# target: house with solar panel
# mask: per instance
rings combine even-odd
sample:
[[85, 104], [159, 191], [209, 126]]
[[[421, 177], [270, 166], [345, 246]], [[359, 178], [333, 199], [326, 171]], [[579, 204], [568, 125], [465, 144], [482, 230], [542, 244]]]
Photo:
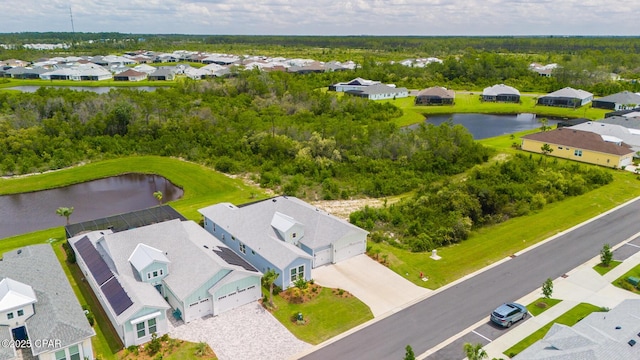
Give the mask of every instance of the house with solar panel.
[[365, 253], [368, 232], [294, 197], [279, 196], [274, 198], [239, 206], [228, 203], [221, 203], [198, 210], [204, 216], [204, 228], [263, 273], [273, 268], [279, 275], [274, 284], [284, 289], [290, 287], [300, 278], [311, 280], [311, 269], [327, 264], [336, 263], [361, 254]]
[[90, 231], [76, 235], [67, 240], [76, 253], [77, 262], [120, 337], [125, 347], [142, 344], [150, 340], [153, 332], [160, 336], [168, 332], [168, 317], [173, 316], [187, 323], [204, 316], [217, 315], [234, 308], [261, 299], [261, 273], [193, 221], [175, 219], [120, 231], [110, 229]]
[[[94, 359], [91, 340], [95, 333], [78, 301], [50, 244], [39, 244], [25, 247], [4, 253], [0, 265], [0, 341], [3, 345], [0, 349], [0, 359]], [[8, 345], [8, 341], [30, 340], [31, 347], [17, 349]]]

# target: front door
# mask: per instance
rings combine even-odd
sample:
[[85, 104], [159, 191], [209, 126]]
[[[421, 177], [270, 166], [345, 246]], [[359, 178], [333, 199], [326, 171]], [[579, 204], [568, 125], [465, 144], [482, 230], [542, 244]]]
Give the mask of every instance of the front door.
[[25, 326], [22, 326], [11, 330], [13, 331], [12, 332], [12, 335], [14, 340], [26, 340], [28, 339], [26, 330]]

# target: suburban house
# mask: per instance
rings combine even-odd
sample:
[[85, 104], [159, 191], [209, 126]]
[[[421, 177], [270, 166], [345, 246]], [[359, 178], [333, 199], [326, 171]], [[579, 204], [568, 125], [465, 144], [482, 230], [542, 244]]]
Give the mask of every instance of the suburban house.
[[546, 144], [550, 146], [551, 151], [547, 155], [615, 168], [620, 168], [631, 164], [634, 153], [633, 149], [619, 139], [611, 136], [601, 135], [587, 131], [576, 130], [569, 128], [558, 128], [558, 129], [526, 135], [522, 137], [522, 150], [539, 153], [544, 153], [542, 148]]
[[616, 111], [623, 110], [633, 109], [640, 105], [640, 95], [629, 91], [624, 91], [619, 93], [592, 100], [592, 107], [597, 108], [608, 109]]
[[636, 129], [627, 128], [623, 126], [619, 125], [603, 123], [599, 121], [590, 121], [575, 125], [569, 128], [570, 129], [593, 132], [604, 137], [619, 139], [626, 144], [630, 145], [633, 151], [637, 153], [640, 149], [640, 130]]
[[161, 81], [170, 81], [175, 79], [175, 70], [171, 69], [163, 68], [159, 68], [154, 71], [148, 74], [148, 80]]
[[630, 360], [640, 359], [640, 341], [640, 299], [627, 299], [614, 308], [607, 312], [594, 312], [584, 318], [571, 327], [562, 324], [554, 323], [542, 340], [537, 341], [512, 359], [516, 360], [551, 360], [555, 359], [570, 360], [601, 359]]
[[593, 94], [583, 90], [578, 89], [578, 90], [568, 87], [559, 90], [538, 98], [537, 104], [540, 105], [577, 108], [590, 103], [593, 99]]
[[[33, 358], [42, 360], [65, 359], [94, 359], [91, 339], [95, 333], [75, 295], [61, 266], [50, 244], [42, 244], [28, 246], [4, 253], [0, 266], [0, 339], [3, 345], [0, 349], [0, 359], [26, 359]], [[30, 339], [31, 348], [18, 349], [3, 344], [13, 339], [18, 340]]]
[[449, 90], [443, 87], [439, 87], [435, 86], [437, 87], [432, 87], [419, 91], [414, 101], [415, 105], [449, 105], [454, 103], [455, 97], [455, 93], [453, 90]]
[[540, 76], [547, 77], [551, 77], [555, 69], [558, 68], [558, 65], [554, 63], [545, 65], [537, 63], [532, 63], [528, 66], [530, 70], [536, 72]]
[[482, 101], [495, 102], [513, 102], [517, 103], [520, 102], [520, 92], [516, 89], [510, 86], [502, 84], [496, 84], [498, 85], [491, 86], [484, 89], [481, 97]]
[[47, 72], [51, 70], [45, 68], [39, 67], [30, 68], [24, 67], [12, 67], [14, 68], [7, 69], [4, 73], [4, 77], [12, 78], [17, 79], [39, 79], [41, 74], [42, 74]]
[[[635, 113], [638, 116], [616, 116], [606, 117], [602, 119], [598, 121], [600, 122], [608, 124], [618, 125], [622, 126], [626, 128], [640, 130], [640, 113]], [[630, 113], [628, 115], [634, 115], [634, 113]]]
[[228, 203], [221, 203], [198, 210], [204, 216], [204, 228], [223, 242], [263, 273], [273, 268], [279, 275], [274, 283], [284, 289], [289, 288], [298, 278], [311, 279], [311, 269], [322, 265], [339, 262], [365, 252], [368, 232], [294, 197], [280, 196], [274, 198], [239, 206]]
[[75, 252], [78, 264], [101, 304], [125, 347], [147, 343], [155, 332], [159, 337], [168, 331], [168, 315], [183, 319], [186, 323], [208, 315], [217, 315], [234, 308], [258, 300], [261, 296], [261, 273], [193, 221], [175, 219], [117, 232], [109, 229], [83, 232], [67, 240]]
[[70, 66], [64, 66], [44, 73], [40, 75], [40, 78], [44, 80], [63, 80], [86, 81], [95, 81], [108, 80], [112, 78], [112, 73], [101, 66], [91, 63], [84, 63]]
[[348, 90], [344, 93], [353, 96], [365, 98], [371, 100], [379, 100], [401, 98], [408, 97], [409, 95], [407, 88], [396, 88], [396, 87], [383, 84], [376, 84], [374, 85], [368, 86], [358, 90]]
[[128, 69], [115, 75], [113, 77], [115, 81], [141, 81], [146, 79], [148, 75], [147, 73], [138, 71], [132, 69]]
[[352, 90], [361, 90], [369, 86], [378, 84], [382, 83], [379, 81], [367, 80], [360, 78], [356, 78], [348, 82], [343, 82], [330, 85], [328, 89], [329, 91], [344, 92]]

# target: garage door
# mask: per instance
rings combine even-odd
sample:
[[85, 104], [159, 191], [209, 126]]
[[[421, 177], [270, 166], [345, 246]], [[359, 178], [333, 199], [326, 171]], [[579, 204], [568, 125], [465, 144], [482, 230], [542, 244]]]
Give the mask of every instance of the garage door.
[[337, 263], [341, 261], [363, 253], [365, 252], [365, 241], [357, 241], [348, 244], [342, 248], [338, 249], [335, 249], [335, 253], [333, 263]]
[[318, 251], [314, 253], [314, 262], [313, 266], [314, 268], [331, 262], [332, 249], [330, 248], [326, 248], [328, 249]]
[[239, 289], [238, 291], [219, 297], [214, 305], [214, 315], [218, 315], [224, 312], [232, 309], [260, 299], [260, 288], [254, 285], [244, 289]]
[[189, 322], [202, 317], [212, 314], [212, 304], [210, 298], [207, 298], [193, 303], [188, 305], [187, 312], [187, 316], [185, 316], [185, 322]]
[[630, 157], [628, 158], [622, 159], [622, 160], [620, 165], [623, 166], [627, 166], [632, 164], [632, 158]]

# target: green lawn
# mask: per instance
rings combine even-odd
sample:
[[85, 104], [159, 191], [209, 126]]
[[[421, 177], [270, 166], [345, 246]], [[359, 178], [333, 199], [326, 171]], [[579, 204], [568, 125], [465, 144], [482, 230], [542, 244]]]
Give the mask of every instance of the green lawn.
[[172, 87], [176, 85], [177, 81], [156, 81], [144, 80], [135, 82], [125, 81], [104, 80], [100, 81], [85, 81], [63, 80], [56, 80], [26, 79], [5, 79], [9, 81], [0, 83], [0, 89], [3, 89], [20, 86], [52, 86], [85, 87], [117, 87], [121, 88], [150, 86], [155, 87]]
[[[568, 198], [562, 201], [546, 205], [542, 211], [521, 217], [513, 218], [506, 222], [481, 229], [473, 233], [469, 239], [457, 244], [438, 249], [438, 254], [443, 258], [438, 261], [430, 259], [430, 253], [414, 253], [387, 244], [370, 242], [371, 247], [381, 249], [380, 256], [387, 254], [390, 268], [417, 285], [435, 289], [524, 249], [560, 232], [591, 218], [624, 202], [640, 195], [640, 183], [635, 175], [629, 172], [612, 170], [614, 182], [580, 196]], [[426, 283], [418, 278], [421, 271], [430, 279]]]
[[529, 312], [533, 316], [537, 316], [552, 307], [561, 302], [563, 300], [551, 298], [539, 298], [526, 306]]
[[554, 323], [565, 324], [563, 325], [572, 326], [593, 312], [601, 311], [601, 308], [587, 303], [580, 303], [564, 314], [555, 319], [543, 327], [504, 352], [504, 354], [512, 358], [537, 341], [542, 339]]
[[570, 118], [577, 118], [602, 119], [607, 110], [591, 108], [589, 105], [576, 109], [545, 106], [540, 106], [536, 105], [537, 94], [524, 94], [521, 97], [521, 103], [503, 103], [481, 102], [479, 98], [481, 92], [456, 92], [455, 105], [433, 106], [414, 106], [415, 97], [411, 96], [407, 98], [403, 98], [394, 100], [384, 100], [394, 104], [403, 110], [403, 116], [394, 120], [397, 125], [404, 126], [422, 122], [430, 115], [464, 113], [516, 114], [521, 113], [534, 113], [541, 117]]
[[[322, 288], [321, 293], [311, 301], [301, 304], [291, 304], [278, 295], [273, 297], [274, 304], [278, 309], [272, 314], [299, 339], [312, 344], [317, 344], [346, 331], [373, 318], [372, 314], [368, 306], [355, 297], [341, 297], [334, 295], [331, 288]], [[291, 318], [300, 311], [307, 323], [303, 325], [298, 325], [291, 320]]]
[[610, 265], [607, 267], [605, 266], [601, 263], [594, 266], [593, 269], [601, 275], [604, 275], [622, 263], [621, 261], [611, 261]]
[[615, 280], [612, 284], [618, 287], [632, 292], [640, 295], [640, 290], [627, 281], [627, 277], [633, 277], [640, 278], [640, 264], [627, 272]]

